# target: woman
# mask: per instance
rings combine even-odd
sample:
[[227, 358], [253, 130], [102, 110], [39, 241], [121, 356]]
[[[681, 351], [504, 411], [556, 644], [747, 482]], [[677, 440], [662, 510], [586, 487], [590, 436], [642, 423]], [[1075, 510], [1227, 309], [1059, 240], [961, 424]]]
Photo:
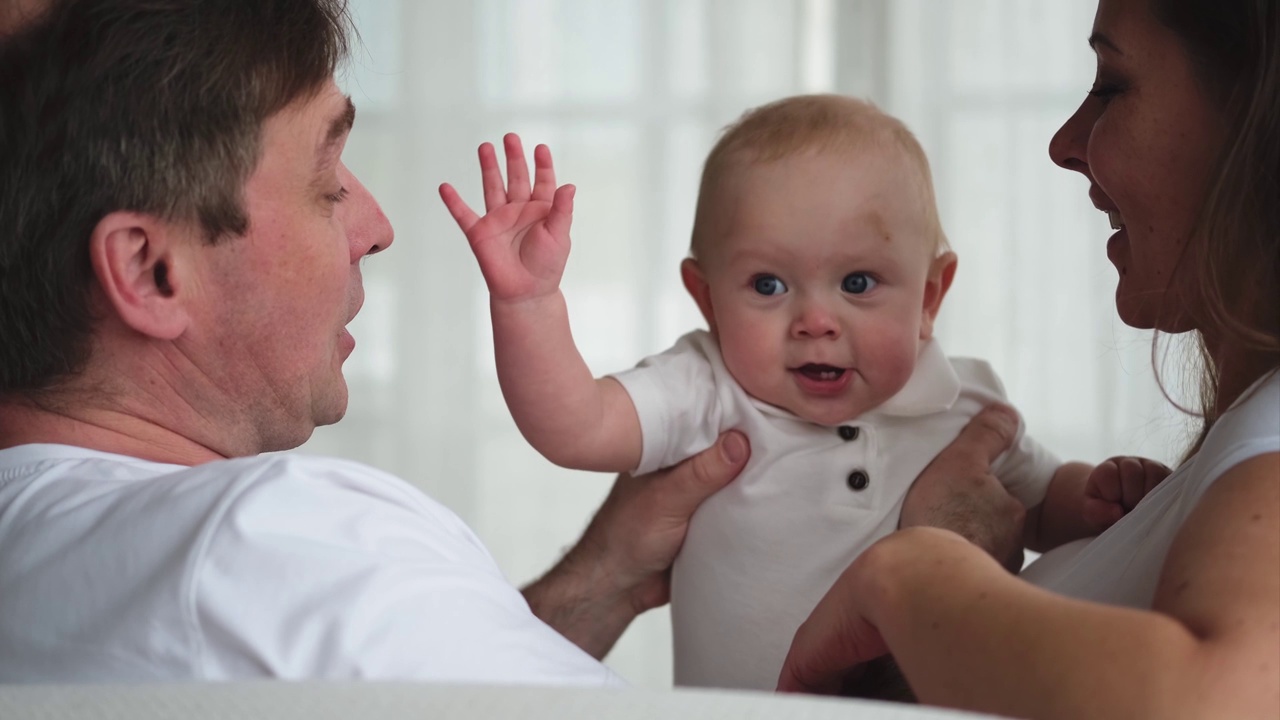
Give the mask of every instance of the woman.
[[1180, 467], [1122, 520], [1098, 538], [1049, 553], [1016, 579], [985, 554], [949, 531], [914, 527], [883, 540], [850, 567], [799, 630], [780, 678], [780, 690], [832, 691], [861, 663], [892, 652], [921, 701], [1023, 717], [1280, 717], [1280, 342], [1280, 14], [1272, 0], [1100, 0], [1090, 43], [1098, 56], [1097, 76], [1090, 95], [1050, 142], [1054, 162], [1089, 179], [1089, 196], [1117, 230], [1106, 245], [1119, 274], [1115, 305], [1124, 323], [1162, 333], [1194, 332], [1203, 353], [1202, 432]]

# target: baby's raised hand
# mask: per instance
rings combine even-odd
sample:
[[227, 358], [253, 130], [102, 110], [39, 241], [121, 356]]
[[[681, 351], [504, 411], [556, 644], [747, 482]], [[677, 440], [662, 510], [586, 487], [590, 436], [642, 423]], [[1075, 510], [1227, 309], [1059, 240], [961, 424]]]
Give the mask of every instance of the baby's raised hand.
[[1143, 458], [1123, 456], [1110, 458], [1095, 467], [1085, 482], [1083, 513], [1085, 522], [1099, 532], [1108, 528], [1136, 506], [1139, 501], [1172, 472], [1169, 468], [1158, 462]]
[[546, 295], [558, 289], [569, 251], [574, 187], [568, 184], [557, 189], [550, 150], [544, 145], [538, 145], [534, 151], [535, 173], [531, 190], [527, 165], [519, 137], [508, 133], [504, 138], [507, 167], [507, 180], [505, 188], [493, 145], [485, 143], [478, 148], [486, 211], [484, 217], [478, 217], [449, 183], [440, 186], [440, 195], [450, 213], [465, 234], [478, 261], [492, 298], [501, 301], [521, 301]]

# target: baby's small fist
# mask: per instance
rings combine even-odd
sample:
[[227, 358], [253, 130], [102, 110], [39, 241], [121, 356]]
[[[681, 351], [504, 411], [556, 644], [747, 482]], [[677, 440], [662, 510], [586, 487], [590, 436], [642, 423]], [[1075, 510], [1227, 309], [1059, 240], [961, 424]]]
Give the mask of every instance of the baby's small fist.
[[1083, 510], [1085, 521], [1099, 531], [1106, 529], [1135, 507], [1142, 498], [1171, 473], [1169, 468], [1155, 461], [1137, 457], [1123, 456], [1110, 458], [1097, 466], [1086, 480]]

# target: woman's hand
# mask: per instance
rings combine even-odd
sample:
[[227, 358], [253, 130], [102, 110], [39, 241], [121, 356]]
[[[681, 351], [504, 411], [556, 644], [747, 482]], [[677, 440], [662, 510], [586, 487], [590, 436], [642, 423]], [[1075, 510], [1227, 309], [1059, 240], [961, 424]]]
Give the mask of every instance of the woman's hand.
[[722, 435], [714, 446], [670, 469], [639, 477], [621, 475], [577, 545], [542, 578], [523, 590], [535, 614], [592, 655], [601, 659], [637, 614], [669, 602], [671, 566], [684, 541], [692, 515], [702, 502], [735, 478], [749, 459], [750, 449], [746, 437], [735, 430]]
[[[796, 633], [780, 674], [777, 688], [779, 692], [801, 692], [821, 694], [840, 694], [857, 681], [866, 664], [887, 654], [889, 649], [878, 627], [875, 609], [899, 605], [903, 599], [897, 594], [904, 578], [920, 579], [931, 574], [936, 563], [945, 562], [949, 555], [960, 557], [977, 554], [972, 545], [954, 533], [931, 527], [918, 527], [899, 531], [878, 541], [859, 556], [831, 587]], [[989, 558], [978, 555], [982, 562], [994, 568]]]
[[1022, 566], [1025, 508], [1008, 493], [991, 471], [991, 462], [1010, 447], [1016, 435], [1019, 421], [1016, 411], [1005, 405], [993, 404], [974, 416], [953, 442], [936, 456], [915, 480], [905, 499], [899, 522], [899, 529], [921, 526], [939, 527], [955, 532], [986, 551], [1011, 571], [1016, 572]]
[[954, 440], [921, 473], [907, 494], [900, 520], [900, 531], [883, 539], [859, 556], [833, 585], [797, 632], [779, 679], [778, 691], [837, 694], [860, 665], [888, 653], [885, 643], [867, 610], [877, 603], [891, 602], [877, 596], [886, 592], [889, 573], [926, 550], [930, 543], [942, 543], [943, 547], [962, 542], [958, 534], [983, 549], [1014, 572], [1021, 565], [1024, 510], [991, 473], [990, 463], [1011, 445], [1018, 429], [1017, 412], [1004, 405], [991, 405], [976, 415]]

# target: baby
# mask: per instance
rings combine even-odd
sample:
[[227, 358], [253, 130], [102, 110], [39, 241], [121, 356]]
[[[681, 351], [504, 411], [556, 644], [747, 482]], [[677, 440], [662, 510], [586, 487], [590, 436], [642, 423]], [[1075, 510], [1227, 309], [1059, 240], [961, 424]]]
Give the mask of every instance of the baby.
[[[705, 161], [690, 254], [681, 266], [682, 278], [709, 327], [683, 336], [673, 348], [611, 377], [594, 379], [574, 345], [559, 284], [568, 254], [574, 187], [556, 187], [549, 149], [537, 146], [532, 189], [518, 137], [506, 136], [507, 188], [491, 145], [479, 149], [487, 215], [478, 218], [448, 184], [441, 187], [442, 199], [470, 242], [490, 291], [499, 382], [515, 421], [529, 442], [550, 461], [571, 468], [642, 473], [671, 465], [710, 446], [722, 431], [737, 427], [751, 440], [751, 460], [738, 479], [699, 508], [673, 571], [672, 598], [676, 684], [772, 690], [795, 630], [843, 569], [868, 545], [896, 529], [904, 496], [916, 476], [982, 407], [1005, 398], [1000, 382], [985, 361], [948, 358], [933, 336], [934, 322], [957, 268], [938, 219], [927, 160], [917, 141], [901, 122], [858, 100], [833, 95], [787, 98], [749, 112], [727, 130]], [[1010, 493], [1028, 508], [1026, 545], [1036, 551], [1098, 532], [1114, 522], [1169, 471], [1154, 463], [1125, 458], [1093, 467], [1060, 462], [1021, 431], [1013, 446], [992, 467]]]

